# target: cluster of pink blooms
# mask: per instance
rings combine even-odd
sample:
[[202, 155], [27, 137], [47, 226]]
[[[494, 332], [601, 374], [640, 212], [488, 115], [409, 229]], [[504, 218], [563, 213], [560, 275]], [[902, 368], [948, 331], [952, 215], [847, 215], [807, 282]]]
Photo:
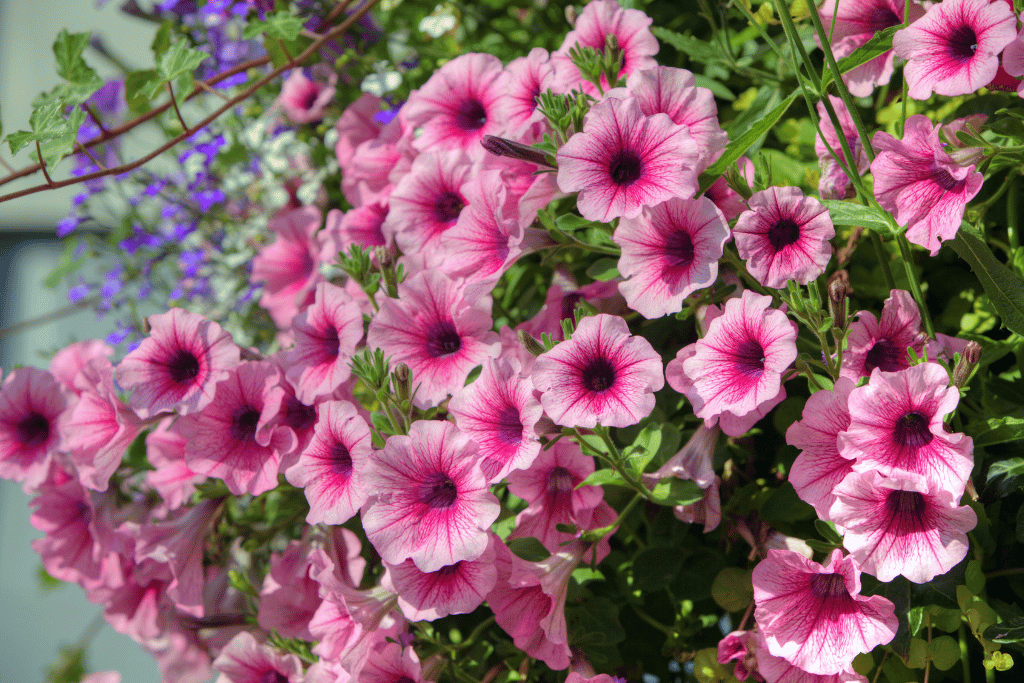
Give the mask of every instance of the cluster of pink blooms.
[[[744, 200], [721, 181], [699, 198], [697, 178], [726, 148], [713, 97], [685, 70], [659, 66], [649, 17], [607, 0], [587, 4], [558, 52], [535, 49], [505, 66], [490, 54], [467, 54], [445, 63], [389, 120], [375, 95], [362, 96], [337, 120], [337, 151], [349, 211], [290, 204], [269, 220], [274, 239], [252, 264], [282, 350], [267, 356], [237, 345], [218, 323], [178, 308], [150, 318], [150, 336], [115, 366], [102, 342], [78, 343], [58, 353], [49, 372], [25, 367], [9, 374], [0, 393], [0, 476], [21, 482], [34, 497], [32, 523], [46, 535], [34, 544], [49, 574], [81, 585], [114, 627], [152, 650], [167, 681], [205, 681], [212, 665], [228, 681], [415, 683], [436, 678], [436, 663], [417, 659], [409, 624], [488, 607], [518, 648], [554, 669], [574, 669], [569, 681], [603, 681], [569, 644], [564, 608], [570, 574], [582, 561], [606, 556], [608, 542], [584, 542], [579, 534], [617, 523], [600, 487], [579, 485], [596, 466], [569, 437], [542, 451], [542, 439], [576, 428], [630, 427], [650, 415], [664, 383], [686, 397], [703, 425], [683, 450], [654, 475], [692, 478], [706, 491], [705, 500], [676, 514], [713, 530], [722, 516], [710, 454], [719, 433], [741, 436], [784, 399], [797, 355], [797, 325], [769, 297], [747, 289], [701, 312], [701, 338], [668, 362], [620, 316], [630, 309], [652, 319], [681, 311], [687, 297], [716, 283], [726, 242], [733, 240], [750, 276], [767, 289], [810, 283], [827, 270], [835, 231], [824, 205], [793, 187], [770, 187]], [[972, 466], [972, 439], [945, 426], [960, 397], [942, 364], [909, 362], [907, 347], [935, 359], [957, 345], [927, 340], [911, 295], [894, 290], [879, 319], [864, 311], [853, 324], [838, 383], [814, 394], [786, 439], [802, 451], [789, 477], [798, 494], [843, 534], [847, 556], [837, 549], [824, 566], [793, 550], [771, 550], [754, 570], [756, 629], [727, 636], [719, 650], [741, 679], [849, 681], [853, 656], [893, 639], [897, 623], [891, 601], [860, 595], [860, 573], [925, 583], [963, 559], [976, 514], [959, 502]], [[871, 165], [851, 123], [839, 131], [854, 144], [856, 172], [872, 171], [877, 200], [908, 228], [908, 239], [934, 252], [956, 232], [965, 204], [980, 188], [981, 175], [953, 160], [926, 117], [914, 116], [901, 141], [879, 132]], [[1002, 2], [943, 0], [898, 34], [894, 52], [905, 59], [912, 97], [970, 92], [991, 81], [1000, 50], [1012, 75], [1015, 18]], [[522, 255], [552, 246], [548, 234], [533, 227], [539, 210], [573, 193], [584, 219], [618, 223], [611, 238], [621, 249], [618, 280], [580, 285], [564, 274], [550, 285], [544, 309], [515, 329], [493, 330], [492, 289]], [[268, 567], [248, 567], [241, 547], [222, 549], [227, 566], [204, 564], [204, 541], [223, 512], [224, 496], [192, 503], [197, 484], [215, 477], [235, 496], [264, 494], [283, 476], [309, 501], [306, 532], [275, 549]], [[420, 419], [376, 448], [350, 363], [364, 349], [377, 349], [411, 375], [411, 409], [451, 419]], [[557, 174], [528, 161], [487, 153], [484, 135], [530, 146], [550, 130], [536, 95], [585, 93], [594, 100], [582, 124], [557, 152]], [[382, 248], [406, 273], [393, 297], [323, 275], [351, 245]], [[246, 572], [257, 589], [259, 629], [311, 642], [319, 661], [310, 665], [265, 643], [244, 621], [245, 598], [228, 586], [228, 568]], [[611, 33], [621, 50], [624, 86], [604, 88], [585, 82], [567, 53], [576, 45], [603, 49]], [[893, 25], [902, 21], [903, 1], [839, 2], [834, 46], [841, 56], [881, 26], [864, 22], [864, 6], [889, 8]], [[322, 105], [324, 89], [296, 71], [281, 97], [293, 120]], [[505, 540], [491, 530], [501, 508], [490, 487], [502, 481], [528, 505]], [[342, 525], [356, 516], [386, 571], [367, 589], [359, 539]], [[891, 53], [850, 73], [855, 93], [889, 79]], [[552, 554], [540, 563], [521, 560], [505, 543], [519, 537], [537, 537]], [[126, 448], [146, 431], [145, 456], [154, 469], [131, 473], [121, 467]], [[823, 195], [843, 196], [849, 181], [841, 171], [823, 173]], [[580, 320], [569, 340], [561, 327], [582, 300], [600, 312]], [[517, 334], [563, 340], [544, 352], [528, 351]], [[970, 47], [955, 68], [933, 41]], [[840, 133], [825, 127], [833, 150]]]

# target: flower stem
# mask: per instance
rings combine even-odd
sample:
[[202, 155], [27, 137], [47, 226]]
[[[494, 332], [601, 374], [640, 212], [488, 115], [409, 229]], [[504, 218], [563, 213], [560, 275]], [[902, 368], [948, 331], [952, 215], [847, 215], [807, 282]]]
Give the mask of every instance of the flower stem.
[[912, 295], [917, 303], [926, 330], [929, 336], [934, 338], [935, 334], [932, 322], [926, 305], [923, 298], [923, 294], [916, 274], [913, 268], [913, 257], [909, 243], [903, 234], [899, 234], [896, 238], [897, 243], [900, 249], [903, 262]]
[[875, 231], [870, 231], [870, 237], [883, 272], [883, 276], [885, 280], [886, 286], [890, 291], [896, 288], [895, 281], [889, 263], [890, 258], [883, 245], [880, 237]]

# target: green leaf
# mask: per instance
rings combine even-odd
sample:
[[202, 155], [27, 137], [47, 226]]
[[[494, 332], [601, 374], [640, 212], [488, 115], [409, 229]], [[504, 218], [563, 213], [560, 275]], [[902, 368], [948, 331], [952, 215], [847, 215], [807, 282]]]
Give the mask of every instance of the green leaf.
[[608, 257], [600, 259], [587, 268], [586, 274], [596, 281], [605, 282], [612, 280], [619, 276], [617, 268], [618, 259]]
[[688, 35], [684, 35], [659, 26], [654, 26], [651, 30], [657, 38], [670, 45], [678, 51], [686, 55], [691, 59], [704, 64], [719, 63], [726, 63], [717, 50], [707, 42]]
[[507, 545], [512, 552], [520, 558], [527, 561], [536, 562], [543, 560], [550, 556], [550, 552], [546, 548], [541, 541], [534, 537], [524, 537], [508, 540]]
[[191, 74], [209, 55], [205, 52], [190, 47], [188, 40], [181, 38], [159, 57], [157, 64], [157, 71], [166, 81], [171, 81], [183, 74]]
[[815, 528], [822, 537], [837, 547], [841, 546], [843, 542], [843, 538], [838, 532], [834, 523], [816, 519], [814, 523]]
[[[892, 49], [893, 35], [903, 26], [892, 26], [892, 27], [876, 32], [869, 41], [849, 55], [837, 61], [837, 66], [840, 74], [846, 73]], [[834, 74], [827, 68], [821, 83], [823, 91], [834, 79]]]
[[965, 584], [971, 592], [977, 594], [981, 593], [984, 588], [985, 583], [985, 579], [980, 562], [976, 560], [971, 560], [967, 565], [965, 571]]
[[152, 97], [150, 93], [150, 85], [157, 82], [157, 89], [165, 81], [161, 81], [155, 70], [134, 71], [127, 75], [125, 81], [125, 95], [128, 108], [134, 113], [143, 113], [150, 109], [149, 104]]
[[89, 42], [90, 33], [78, 33], [70, 34], [66, 29], [62, 29], [58, 34], [53, 46], [53, 50], [56, 60], [58, 75], [65, 80], [74, 81], [79, 80], [83, 71], [91, 71], [82, 58], [83, 53]]
[[948, 242], [957, 254], [968, 263], [999, 313], [1004, 326], [1019, 334], [1024, 334], [1024, 281], [997, 259], [988, 246], [969, 225], [963, 224], [954, 239]]
[[701, 74], [694, 74], [695, 82], [698, 87], [702, 87], [710, 90], [715, 97], [728, 101], [733, 101], [737, 98], [726, 86], [719, 81], [710, 78]]
[[945, 671], [951, 669], [960, 659], [960, 649], [957, 640], [948, 635], [944, 635], [933, 639], [928, 646], [928, 654], [931, 659], [933, 664], [940, 670]]
[[1013, 617], [1001, 623], [989, 626], [983, 633], [984, 638], [996, 643], [1009, 643], [1024, 642], [1024, 617]]
[[600, 469], [592, 473], [577, 486], [576, 489], [591, 485], [600, 486], [611, 484], [623, 486], [630, 486], [618, 472], [612, 469]]
[[737, 567], [727, 567], [718, 573], [712, 585], [712, 596], [716, 603], [724, 609], [730, 612], [735, 612], [745, 609], [753, 598], [752, 576], [750, 571]]
[[151, 49], [154, 55], [157, 60], [171, 48], [171, 36], [174, 30], [174, 21], [167, 20], [162, 22], [155, 35], [151, 44]]
[[1014, 441], [1024, 439], [1024, 418], [1012, 416], [1005, 416], [972, 423], [966, 428], [966, 433], [972, 437], [975, 448]]
[[828, 210], [832, 221], [835, 225], [848, 226], [861, 226], [885, 234], [892, 234], [891, 224], [887, 220], [887, 214], [875, 208], [858, 204], [851, 201], [837, 200], [823, 200], [822, 202]]
[[633, 589], [648, 592], [660, 590], [671, 583], [681, 568], [686, 556], [684, 550], [676, 547], [656, 546], [644, 549], [635, 558], [633, 562]]
[[266, 32], [268, 36], [285, 41], [293, 41], [297, 39], [303, 28], [303, 19], [292, 14], [286, 11], [281, 11], [267, 17], [266, 22]]
[[703, 173], [700, 178], [700, 189], [698, 194], [702, 194], [719, 177], [733, 164], [782, 117], [800, 93], [795, 92], [784, 100], [767, 114], [752, 125], [750, 129], [728, 145], [722, 156]]
[[705, 492], [693, 481], [680, 479], [676, 477], [667, 477], [660, 480], [650, 493], [651, 500], [662, 505], [671, 506], [690, 505], [703, 499]]

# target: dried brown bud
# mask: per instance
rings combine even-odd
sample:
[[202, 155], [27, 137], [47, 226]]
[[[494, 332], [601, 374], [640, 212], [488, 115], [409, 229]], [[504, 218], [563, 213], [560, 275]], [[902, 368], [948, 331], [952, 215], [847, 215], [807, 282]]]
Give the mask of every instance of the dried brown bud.
[[963, 388], [969, 380], [974, 369], [980, 360], [982, 351], [981, 345], [971, 340], [966, 346], [954, 370], [953, 377], [953, 383], [958, 388]]
[[390, 249], [384, 246], [378, 246], [374, 248], [374, 255], [381, 268], [387, 268], [394, 264], [394, 256]]
[[576, 20], [577, 22], [578, 14], [576, 8], [572, 5], [568, 5], [565, 9], [565, 18], [568, 24], [573, 28], [575, 28]]

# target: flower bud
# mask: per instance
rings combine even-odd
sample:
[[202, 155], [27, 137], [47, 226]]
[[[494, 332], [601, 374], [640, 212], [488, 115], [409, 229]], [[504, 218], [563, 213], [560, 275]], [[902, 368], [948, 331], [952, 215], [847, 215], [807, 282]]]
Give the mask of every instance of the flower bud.
[[406, 401], [411, 398], [410, 373], [409, 367], [404, 363], [399, 363], [393, 371], [394, 387], [397, 398], [401, 401]]
[[520, 160], [540, 166], [551, 168], [555, 168], [544, 153], [530, 146], [501, 137], [490, 135], [484, 135], [480, 143], [486, 151], [497, 156], [502, 156]]
[[517, 336], [521, 344], [534, 356], [538, 356], [546, 352], [544, 346], [537, 340], [524, 330], [517, 331]]
[[963, 388], [969, 380], [974, 369], [980, 360], [982, 348], [976, 341], [970, 341], [966, 346], [954, 370], [953, 377], [953, 383], [958, 388]]
[[845, 329], [847, 321], [847, 300], [851, 292], [848, 273], [844, 270], [838, 270], [830, 279], [828, 287], [829, 310], [834, 322], [834, 327], [840, 330]]
[[578, 15], [577, 11], [573, 5], [568, 5], [565, 9], [564, 15], [566, 20], [570, 27], [575, 28], [576, 23]]

